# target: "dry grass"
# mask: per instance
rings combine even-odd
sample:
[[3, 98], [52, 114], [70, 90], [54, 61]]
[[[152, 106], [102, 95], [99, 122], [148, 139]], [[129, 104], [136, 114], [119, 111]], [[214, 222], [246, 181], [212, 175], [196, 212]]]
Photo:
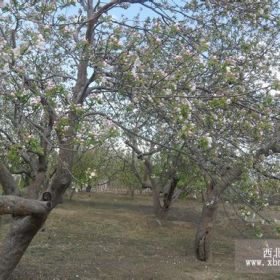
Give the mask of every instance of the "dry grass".
[[[136, 197], [133, 201], [124, 196], [116, 196], [100, 194], [89, 196], [85, 194], [74, 197], [74, 201], [67, 201], [53, 212], [49, 218], [44, 230], [39, 233], [29, 248], [14, 274], [12, 279], [29, 280], [56, 280], [69, 279], [140, 280], [179, 280], [183, 279], [190, 280], [218, 279], [222, 280], [239, 279], [280, 279], [280, 275], [271, 275], [239, 274], [235, 272], [233, 263], [234, 253], [234, 238], [240, 238], [240, 234], [225, 217], [222, 212], [219, 214], [213, 242], [213, 255], [210, 263], [203, 263], [196, 260], [193, 255], [193, 240], [195, 232], [195, 226], [199, 218], [200, 204], [193, 201], [180, 201], [173, 207], [168, 219], [163, 222], [157, 221], [152, 214], [151, 201], [150, 197]], [[0, 236], [3, 236], [7, 228], [6, 222], [2, 220]]]

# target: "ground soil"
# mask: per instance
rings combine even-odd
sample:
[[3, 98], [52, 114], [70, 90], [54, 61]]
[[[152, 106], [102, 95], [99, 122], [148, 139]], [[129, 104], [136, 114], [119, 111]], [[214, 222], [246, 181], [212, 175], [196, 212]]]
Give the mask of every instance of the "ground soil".
[[[245, 224], [235, 217], [230, 210], [226, 214], [221, 206], [213, 238], [211, 261], [207, 263], [197, 261], [194, 256], [193, 243], [196, 226], [198, 222], [201, 209], [201, 203], [193, 200], [181, 200], [177, 202], [173, 206], [167, 219], [163, 221], [156, 220], [152, 213], [151, 198], [147, 196], [136, 196], [133, 200], [124, 195], [92, 194], [76, 194], [72, 201], [67, 200], [52, 212], [44, 228], [35, 238], [13, 275], [12, 280], [60, 280], [64, 279], [103, 280], [203, 280], [218, 279], [222, 280], [251, 279], [280, 279], [280, 274], [244, 274], [236, 272], [234, 268], [234, 240], [241, 238], [256, 238], [251, 226]], [[273, 227], [264, 225], [263, 229], [265, 234], [264, 238], [278, 238]], [[0, 241], [8, 229], [8, 217], [3, 217], [0, 223]]]

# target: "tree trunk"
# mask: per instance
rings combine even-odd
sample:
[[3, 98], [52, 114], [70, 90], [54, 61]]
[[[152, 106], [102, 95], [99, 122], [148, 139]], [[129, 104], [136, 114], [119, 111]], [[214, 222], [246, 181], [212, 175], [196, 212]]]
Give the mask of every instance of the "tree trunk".
[[19, 262], [29, 245], [33, 238], [44, 223], [48, 215], [43, 216], [27, 216], [23, 218], [15, 218], [12, 224], [10, 231], [7, 236], [3, 243], [0, 250], [1, 254], [0, 271], [0, 280], [7, 280]]
[[163, 203], [161, 203], [160, 193], [161, 191], [161, 189], [158, 185], [154, 186], [153, 191], [153, 200], [154, 212], [155, 216], [161, 219], [167, 218], [166, 217], [167, 215], [169, 210], [172, 203], [173, 195], [177, 185], [178, 181], [176, 178], [172, 178], [168, 184], [167, 190], [164, 194]]
[[[17, 265], [34, 237], [44, 223], [48, 216], [48, 213], [43, 215], [37, 216], [31, 215], [23, 218], [15, 217], [10, 230], [0, 249], [0, 280], [7, 280]], [[72, 177], [70, 171], [73, 165], [73, 159], [75, 151], [74, 147], [73, 136], [75, 132], [74, 128], [70, 134], [69, 132], [69, 139], [63, 144], [61, 144], [56, 172], [48, 188], [47, 192], [43, 193], [42, 200], [45, 201], [50, 201], [53, 208], [62, 201], [62, 197], [67, 188], [70, 186]], [[72, 128], [76, 127], [75, 126], [76, 114], [70, 111], [69, 116], [69, 122]], [[47, 196], [43, 197], [45, 193]]]
[[[210, 238], [212, 230], [214, 225], [215, 217], [217, 212], [219, 199], [221, 194], [226, 190], [226, 188], [236, 181], [239, 180], [245, 169], [240, 163], [238, 163], [231, 167], [225, 165], [222, 176], [211, 176], [210, 181], [208, 185], [207, 190], [205, 197], [203, 195], [204, 207], [203, 205], [202, 216], [200, 222], [198, 226], [195, 241], [195, 252], [197, 259], [203, 261], [207, 261], [209, 257], [210, 253]], [[256, 152], [255, 159], [257, 161], [260, 155], [269, 153], [269, 148], [275, 152], [279, 152], [279, 148], [278, 144], [274, 143], [260, 149]]]
[[28, 185], [27, 190], [27, 197], [30, 198], [37, 199], [39, 195], [39, 194], [42, 190], [42, 186], [43, 186], [45, 179], [46, 181], [45, 174], [46, 170], [45, 170], [37, 173], [33, 181]]
[[74, 195], [76, 191], [75, 192], [75, 188], [71, 189], [71, 191], [69, 197], [70, 202], [72, 200]]
[[211, 235], [217, 210], [218, 206], [216, 202], [214, 204], [210, 205], [204, 204], [202, 212], [202, 216], [198, 226], [195, 241], [195, 253], [198, 260], [202, 261], [206, 261], [209, 259], [210, 251], [210, 243]]
[[13, 177], [9, 171], [4, 164], [0, 163], [0, 183], [3, 188], [3, 191], [5, 195], [20, 195], [15, 181]]
[[173, 200], [174, 191], [175, 191], [178, 181], [176, 178], [172, 178], [170, 184], [169, 189], [168, 187], [168, 192], [164, 193], [164, 196], [162, 209], [161, 213], [163, 219], [164, 218], [166, 217], [168, 213]]
[[157, 186], [152, 189], [153, 197], [153, 207], [154, 215], [159, 218], [161, 218], [162, 214], [162, 207], [160, 199], [160, 188]]
[[195, 241], [195, 253], [198, 260], [203, 261], [208, 261], [210, 254], [210, 243], [211, 235], [214, 224], [216, 213], [217, 213], [220, 190], [216, 180], [211, 179], [207, 186], [207, 190], [203, 198], [204, 203], [203, 206], [201, 219], [198, 225]]

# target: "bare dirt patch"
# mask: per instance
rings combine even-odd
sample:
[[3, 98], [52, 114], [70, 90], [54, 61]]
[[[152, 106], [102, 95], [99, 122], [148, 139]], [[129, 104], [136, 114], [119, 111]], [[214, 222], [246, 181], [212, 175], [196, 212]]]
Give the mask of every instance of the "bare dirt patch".
[[[115, 196], [98, 194], [90, 197], [86, 195], [77, 195], [73, 201], [67, 201], [52, 212], [43, 230], [35, 238], [13, 276], [12, 280], [67, 280], [75, 279], [92, 280], [96, 279], [113, 280], [174, 280], [206, 280], [218, 279], [222, 280], [249, 279], [280, 279], [280, 275], [271, 275], [239, 274], [234, 271], [234, 238], [242, 238], [240, 232], [235, 230], [231, 223], [226, 222], [226, 218], [221, 212], [218, 217], [217, 226], [213, 240], [213, 255], [210, 263], [203, 263], [196, 260], [193, 253], [193, 242], [195, 231], [200, 212], [200, 203], [193, 201], [180, 201], [173, 207], [167, 220], [159, 222], [152, 215], [151, 199], [147, 197], [136, 197], [133, 201], [124, 196]], [[1, 222], [0, 238], [8, 229], [7, 223]]]

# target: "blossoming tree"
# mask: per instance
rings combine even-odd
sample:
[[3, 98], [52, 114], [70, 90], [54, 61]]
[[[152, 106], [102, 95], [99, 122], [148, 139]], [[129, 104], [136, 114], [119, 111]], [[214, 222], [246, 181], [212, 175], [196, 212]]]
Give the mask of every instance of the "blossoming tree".
[[[101, 94], [106, 87], [104, 83], [108, 76], [104, 74], [108, 69], [105, 60], [112, 54], [116, 54], [121, 45], [118, 33], [115, 28], [119, 25], [108, 12], [117, 7], [125, 9], [131, 4], [139, 3], [158, 14], [169, 6], [163, 1], [156, 2], [141, 0], [114, 0], [105, 2], [64, 0], [66, 1], [19, 1], [1, 2], [0, 36], [1, 94], [1, 157], [0, 180], [4, 193], [0, 201], [0, 213], [14, 215], [11, 229], [1, 247], [0, 278], [7, 279], [20, 260], [26, 249], [47, 218], [49, 213], [62, 199], [63, 194], [73, 181], [71, 171], [77, 148], [88, 129], [87, 122], [83, 120], [83, 113], [99, 103], [97, 91]], [[23, 191], [25, 198], [21, 197], [19, 187], [11, 174], [22, 174], [25, 186]], [[50, 160], [55, 161], [54, 170], [50, 170], [49, 165]], [[137, 19], [132, 30], [142, 23]]]

